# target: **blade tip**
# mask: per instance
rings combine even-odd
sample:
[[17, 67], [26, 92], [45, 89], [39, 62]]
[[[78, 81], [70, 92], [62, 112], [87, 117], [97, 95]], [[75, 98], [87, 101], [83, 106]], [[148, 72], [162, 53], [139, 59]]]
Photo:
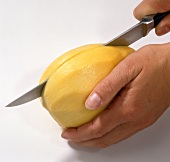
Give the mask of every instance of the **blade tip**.
[[13, 102], [12, 102], [8, 104], [4, 107], [10, 107], [19, 106], [17, 105]]
[[4, 107], [12, 107], [11, 102], [10, 104], [8, 104]]

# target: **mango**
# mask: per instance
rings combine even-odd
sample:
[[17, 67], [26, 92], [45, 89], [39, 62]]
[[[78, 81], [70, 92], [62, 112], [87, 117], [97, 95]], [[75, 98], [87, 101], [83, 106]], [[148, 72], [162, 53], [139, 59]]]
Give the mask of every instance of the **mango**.
[[131, 48], [126, 46], [104, 46], [101, 44], [94, 44], [90, 45], [86, 45], [72, 50], [67, 52], [56, 59], [52, 63], [45, 71], [40, 79], [40, 83], [48, 79], [45, 87], [42, 93], [41, 101], [43, 106], [48, 110], [51, 115], [57, 122], [60, 126], [64, 128], [77, 127], [87, 123], [92, 120], [106, 108], [107, 106], [101, 108], [97, 110], [90, 110], [86, 109], [85, 105], [85, 101], [95, 86], [105, 77], [112, 71], [115, 66], [131, 53], [135, 51]]

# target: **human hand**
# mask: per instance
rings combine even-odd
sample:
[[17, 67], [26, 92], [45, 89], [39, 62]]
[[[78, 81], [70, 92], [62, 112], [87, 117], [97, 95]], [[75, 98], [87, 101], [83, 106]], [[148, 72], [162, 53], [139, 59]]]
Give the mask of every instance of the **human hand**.
[[[141, 20], [144, 16], [152, 14], [161, 13], [166, 12], [170, 10], [170, 0], [143, 0], [136, 8], [134, 11], [134, 16], [139, 20]], [[170, 14], [168, 15], [160, 22], [156, 28], [156, 30], [155, 30], [157, 35], [160, 36], [165, 34], [169, 32], [170, 32]]]
[[107, 109], [104, 111], [92, 121], [84, 125], [77, 128], [73, 128], [67, 129], [62, 133], [62, 137], [67, 139], [77, 144], [82, 146], [95, 147], [106, 147], [123, 140], [131, 136], [137, 132], [153, 124], [164, 112], [170, 104], [170, 43], [160, 45], [148, 45], [131, 54], [124, 60], [117, 65], [110, 74], [99, 83], [95, 88], [86, 102], [86, 105], [88, 108], [95, 109], [99, 108], [106, 104], [110, 103]]

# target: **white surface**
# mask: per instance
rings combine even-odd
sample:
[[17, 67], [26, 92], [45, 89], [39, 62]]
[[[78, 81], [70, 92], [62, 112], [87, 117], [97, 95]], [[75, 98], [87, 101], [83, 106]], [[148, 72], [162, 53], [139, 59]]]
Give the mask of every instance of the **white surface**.
[[[15, 108], [5, 108], [4, 106], [9, 102], [22, 94], [37, 84], [42, 73], [45, 69], [53, 60], [64, 52], [81, 45], [92, 43], [105, 42], [109, 40], [118, 34], [132, 26], [137, 22], [133, 16], [133, 9], [141, 0], [56, 0], [0, 0], [0, 72], [1, 76], [0, 83], [0, 152], [0, 161], [5, 162], [108, 162], [112, 161], [121, 162], [169, 162], [170, 156], [170, 129], [169, 125], [170, 121], [170, 110], [167, 111], [155, 124], [125, 141], [102, 150], [98, 149], [81, 148], [68, 143], [60, 137], [61, 130], [45, 109], [43, 108], [38, 100], [29, 103]], [[169, 41], [169, 35], [158, 38], [152, 32], [148, 37], [134, 44], [133, 47], [137, 49], [146, 44], [151, 43], [161, 43]]]

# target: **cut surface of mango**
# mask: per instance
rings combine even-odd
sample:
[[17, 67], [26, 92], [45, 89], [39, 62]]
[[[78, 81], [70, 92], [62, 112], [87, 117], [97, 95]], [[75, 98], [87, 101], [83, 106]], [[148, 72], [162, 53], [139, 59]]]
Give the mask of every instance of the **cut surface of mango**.
[[135, 51], [132, 48], [124, 46], [119, 46], [115, 47], [109, 46], [104, 46], [101, 44], [96, 44], [92, 45], [86, 45], [72, 50], [67, 52], [56, 59], [45, 71], [40, 80], [40, 84], [47, 79], [48, 80], [42, 94], [41, 100], [43, 105], [57, 122], [60, 126], [64, 128], [77, 127], [82, 125], [94, 119], [97, 115], [103, 111], [107, 107], [103, 107], [97, 110], [88, 110], [85, 106], [85, 101], [91, 92], [97, 84], [113, 70], [115, 66], [131, 53]]

